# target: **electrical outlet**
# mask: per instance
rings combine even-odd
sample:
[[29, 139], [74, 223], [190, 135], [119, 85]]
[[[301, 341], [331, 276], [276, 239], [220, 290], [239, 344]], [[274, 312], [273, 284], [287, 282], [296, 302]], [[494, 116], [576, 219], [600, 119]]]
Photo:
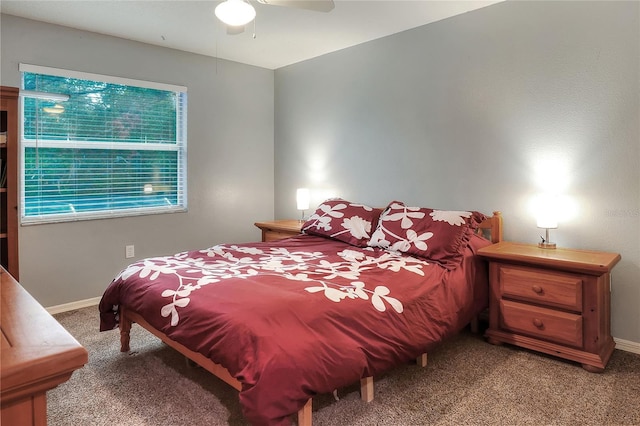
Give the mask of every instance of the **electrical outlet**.
[[128, 258], [132, 258], [135, 256], [135, 252], [134, 245], [129, 245], [125, 246], [125, 257]]

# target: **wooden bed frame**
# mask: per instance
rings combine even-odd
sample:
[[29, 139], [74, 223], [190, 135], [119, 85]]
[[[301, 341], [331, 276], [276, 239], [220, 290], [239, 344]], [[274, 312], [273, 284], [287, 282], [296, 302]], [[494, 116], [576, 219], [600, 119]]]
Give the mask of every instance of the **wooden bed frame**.
[[[170, 346], [189, 359], [239, 391], [242, 389], [241, 383], [231, 375], [227, 369], [202, 355], [187, 348], [183, 345], [171, 339], [163, 333], [152, 326], [139, 314], [120, 305], [119, 327], [120, 331], [121, 352], [128, 352], [130, 348], [130, 332], [132, 323], [136, 323], [159, 338], [165, 343]], [[488, 238], [493, 244], [502, 241], [502, 217], [500, 211], [494, 211], [492, 216], [487, 218], [479, 225], [477, 233]], [[366, 402], [371, 402], [374, 397], [373, 376], [360, 379], [360, 387], [361, 399]], [[297, 414], [297, 421], [299, 426], [312, 426], [312, 399], [310, 398]], [[427, 354], [425, 353], [416, 358], [416, 363], [423, 368], [427, 366]], [[478, 332], [478, 319], [474, 318], [470, 325], [472, 332]]]

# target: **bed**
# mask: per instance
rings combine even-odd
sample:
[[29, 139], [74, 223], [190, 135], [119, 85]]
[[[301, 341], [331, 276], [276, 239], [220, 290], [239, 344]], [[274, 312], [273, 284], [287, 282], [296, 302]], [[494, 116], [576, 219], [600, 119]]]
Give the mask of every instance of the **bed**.
[[502, 238], [502, 221], [499, 211], [488, 217], [476, 212], [450, 211], [408, 206], [395, 200], [382, 210], [338, 199], [324, 201], [303, 225], [303, 234], [276, 241], [239, 244], [227, 244], [134, 262], [118, 274], [105, 291], [99, 305], [101, 331], [120, 328], [121, 351], [128, 352], [131, 323], [137, 323], [210, 372], [237, 389], [245, 418], [254, 425], [286, 425], [296, 413], [299, 425], [311, 425], [312, 398], [360, 381], [362, 399], [369, 402], [373, 397], [373, 377], [413, 359], [424, 366], [428, 351], [475, 320], [488, 305], [488, 281], [486, 265], [474, 252]]

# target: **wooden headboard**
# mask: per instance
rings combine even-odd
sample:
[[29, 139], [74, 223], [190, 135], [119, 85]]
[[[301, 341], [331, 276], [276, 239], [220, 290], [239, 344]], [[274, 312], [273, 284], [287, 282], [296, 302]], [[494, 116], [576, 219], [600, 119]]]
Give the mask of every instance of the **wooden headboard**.
[[495, 243], [499, 242], [503, 240], [502, 220], [501, 211], [494, 211], [492, 216], [488, 217], [479, 225], [477, 233], [482, 236], [488, 238], [491, 242]]

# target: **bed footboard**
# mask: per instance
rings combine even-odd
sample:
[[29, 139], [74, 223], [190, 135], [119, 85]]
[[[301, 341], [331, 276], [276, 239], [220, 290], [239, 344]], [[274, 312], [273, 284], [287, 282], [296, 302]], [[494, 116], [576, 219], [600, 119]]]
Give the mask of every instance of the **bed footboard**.
[[[192, 351], [171, 339], [163, 333], [157, 330], [147, 322], [139, 315], [120, 306], [119, 321], [121, 352], [128, 352], [130, 349], [130, 332], [132, 324], [135, 322], [145, 329], [158, 337], [165, 343], [173, 348], [186, 357], [236, 389], [240, 391], [242, 387], [240, 382], [231, 375], [227, 369], [196, 352]], [[298, 426], [312, 426], [312, 399], [309, 399], [303, 407], [297, 412]], [[368, 377], [361, 380], [362, 399], [370, 402], [373, 398], [373, 377]]]

